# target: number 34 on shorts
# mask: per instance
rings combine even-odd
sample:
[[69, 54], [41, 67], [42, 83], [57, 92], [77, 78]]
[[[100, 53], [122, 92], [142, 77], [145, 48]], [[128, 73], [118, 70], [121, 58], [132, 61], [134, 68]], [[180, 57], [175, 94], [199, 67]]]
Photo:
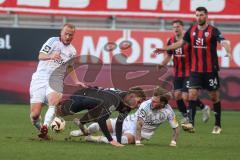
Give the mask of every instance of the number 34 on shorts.
[[217, 78], [213, 78], [215, 79], [209, 79], [209, 86], [213, 87], [218, 85], [218, 81]]

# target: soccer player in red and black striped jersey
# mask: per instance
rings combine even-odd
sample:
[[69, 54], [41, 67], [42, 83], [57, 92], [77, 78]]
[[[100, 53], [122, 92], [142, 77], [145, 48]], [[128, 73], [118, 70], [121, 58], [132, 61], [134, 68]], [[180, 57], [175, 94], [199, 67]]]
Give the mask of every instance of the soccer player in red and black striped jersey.
[[[188, 103], [188, 92], [189, 80], [190, 70], [191, 56], [190, 51], [191, 53], [191, 47], [190, 45], [186, 43], [180, 48], [178, 48], [174, 50], [169, 50], [167, 55], [163, 61], [158, 67], [159, 69], [164, 66], [171, 60], [171, 59], [173, 55], [174, 75], [174, 94], [179, 111], [180, 111], [184, 118], [183, 118], [181, 123], [185, 123], [189, 121], [188, 119], [187, 110], [185, 103]], [[184, 25], [183, 21], [179, 20], [176, 20], [172, 22], [173, 33], [174, 35], [168, 40], [167, 45], [170, 45], [182, 39], [184, 35]], [[203, 112], [203, 122], [207, 122], [209, 118], [209, 107], [204, 105], [199, 99], [197, 99], [198, 105], [202, 110]]]
[[217, 42], [221, 43], [221, 46], [225, 48], [227, 55], [225, 56], [231, 57], [231, 51], [230, 42], [224, 38], [219, 30], [215, 27], [207, 23], [208, 12], [205, 7], [198, 7], [196, 10], [196, 19], [197, 23], [189, 28], [189, 29], [185, 34], [182, 40], [179, 41], [169, 46], [157, 49], [153, 52], [158, 53], [164, 51], [176, 49], [187, 43], [191, 45], [191, 68], [189, 90], [190, 123], [189, 125], [183, 126], [187, 129], [193, 129], [194, 123], [194, 119], [196, 110], [198, 94], [198, 89], [200, 88], [208, 90], [210, 96], [213, 103], [213, 109], [215, 113], [215, 125], [212, 132], [214, 134], [221, 134], [221, 106], [219, 92], [219, 80], [218, 73], [219, 69], [217, 53]]

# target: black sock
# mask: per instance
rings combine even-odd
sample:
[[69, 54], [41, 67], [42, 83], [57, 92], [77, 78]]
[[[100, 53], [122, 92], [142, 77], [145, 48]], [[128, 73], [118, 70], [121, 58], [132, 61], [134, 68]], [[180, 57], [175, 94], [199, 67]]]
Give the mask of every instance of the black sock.
[[221, 127], [221, 104], [222, 103], [218, 102], [214, 104], [213, 105], [213, 109], [215, 113], [215, 125]]
[[204, 109], [205, 105], [201, 102], [199, 98], [195, 101], [198, 103], [197, 105], [201, 110]]
[[185, 103], [184, 103], [183, 99], [178, 100], [176, 101], [177, 103], [178, 108], [184, 118], [185, 117], [187, 116], [187, 112]]
[[198, 104], [199, 103], [195, 100], [190, 100], [189, 103], [189, 118], [190, 124], [191, 122], [194, 126], [195, 115], [196, 113], [196, 107]]

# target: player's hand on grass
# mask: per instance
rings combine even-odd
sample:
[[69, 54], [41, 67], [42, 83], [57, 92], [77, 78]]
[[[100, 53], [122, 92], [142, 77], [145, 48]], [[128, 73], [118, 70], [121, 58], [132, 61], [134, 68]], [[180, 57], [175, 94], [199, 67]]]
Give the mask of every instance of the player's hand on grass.
[[121, 144], [114, 140], [113, 140], [109, 143], [112, 145], [116, 147], [123, 147], [125, 146]]
[[50, 59], [53, 60], [61, 60], [61, 58], [60, 53], [54, 53], [50, 55]]
[[174, 147], [178, 146], [177, 145], [175, 140], [172, 140], [169, 145], [169, 146]]
[[143, 146], [145, 145], [140, 142], [142, 141], [136, 140], [135, 145], [138, 146]]

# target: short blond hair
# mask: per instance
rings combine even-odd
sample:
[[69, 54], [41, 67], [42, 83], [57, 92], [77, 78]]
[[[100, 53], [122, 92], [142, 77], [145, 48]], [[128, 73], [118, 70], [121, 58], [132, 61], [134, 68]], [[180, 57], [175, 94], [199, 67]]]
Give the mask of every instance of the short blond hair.
[[75, 30], [76, 29], [75, 25], [74, 25], [70, 23], [65, 23], [67, 24], [64, 24], [62, 28], [63, 28], [67, 27]]

